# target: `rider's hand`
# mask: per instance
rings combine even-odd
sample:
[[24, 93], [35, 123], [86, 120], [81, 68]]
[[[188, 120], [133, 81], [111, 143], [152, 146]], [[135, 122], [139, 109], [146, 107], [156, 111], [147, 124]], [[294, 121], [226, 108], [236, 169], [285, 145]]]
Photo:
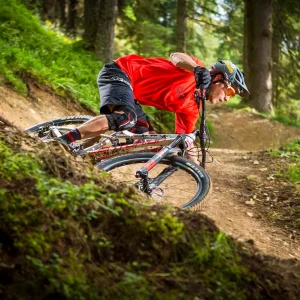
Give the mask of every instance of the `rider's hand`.
[[207, 89], [209, 86], [211, 82], [211, 78], [210, 73], [207, 69], [203, 67], [197, 66], [196, 68], [195, 66], [194, 72], [196, 84], [196, 88]]
[[192, 162], [198, 165], [199, 165], [198, 154], [198, 150], [196, 146], [192, 143], [187, 149], [187, 159]]

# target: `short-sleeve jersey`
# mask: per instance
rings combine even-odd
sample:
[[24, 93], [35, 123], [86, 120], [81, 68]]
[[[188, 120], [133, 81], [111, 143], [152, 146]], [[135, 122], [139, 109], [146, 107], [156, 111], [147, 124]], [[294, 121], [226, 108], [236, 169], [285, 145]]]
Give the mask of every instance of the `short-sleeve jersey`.
[[[176, 113], [175, 133], [189, 133], [193, 131], [198, 118], [199, 111], [197, 105], [194, 100], [195, 81], [193, 72], [174, 66], [170, 60], [159, 58], [146, 58], [133, 54], [121, 57], [114, 61], [129, 77], [133, 88], [134, 98], [144, 105], [154, 106], [156, 108]], [[199, 66], [204, 66], [202, 62], [196, 58], [191, 57]]]

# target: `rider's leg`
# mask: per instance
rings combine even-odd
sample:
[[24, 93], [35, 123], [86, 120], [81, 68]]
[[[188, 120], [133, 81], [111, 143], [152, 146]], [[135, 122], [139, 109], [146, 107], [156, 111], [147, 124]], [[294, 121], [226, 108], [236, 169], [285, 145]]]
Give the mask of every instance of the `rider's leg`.
[[59, 137], [57, 140], [69, 144], [78, 140], [83, 139], [94, 137], [108, 130], [109, 126], [108, 125], [108, 121], [106, 115], [99, 115], [86, 122], [77, 128], [75, 128], [71, 130], [65, 134]]
[[[91, 138], [99, 136], [99, 134], [103, 133], [109, 130], [120, 131], [125, 130], [129, 130], [135, 125], [137, 120], [136, 113], [131, 107], [125, 106], [109, 105], [112, 110], [110, 114], [102, 115], [97, 116], [86, 122], [74, 130], [72, 130], [61, 136], [59, 139], [66, 143], [70, 143], [75, 141], [81, 139]], [[76, 131], [76, 136], [71, 135]]]
[[86, 122], [77, 128], [77, 129], [80, 133], [81, 139], [91, 138], [97, 136], [102, 133], [106, 132], [109, 128], [108, 120], [106, 115], [99, 115]]
[[135, 111], [134, 97], [129, 77], [113, 62], [110, 63], [106, 64], [100, 72], [97, 81], [101, 100], [100, 111], [100, 115], [93, 118], [87, 122], [60, 137], [64, 142], [69, 143], [73, 142], [77, 140], [94, 137], [108, 130], [117, 130], [122, 120], [126, 123], [128, 118], [128, 111], [127, 115], [121, 118], [116, 117], [112, 118], [107, 116], [115, 113], [123, 114], [122, 109], [114, 112], [115, 107], [128, 107], [130, 112], [132, 111], [134, 114], [130, 113], [131, 120], [127, 123], [133, 122]]

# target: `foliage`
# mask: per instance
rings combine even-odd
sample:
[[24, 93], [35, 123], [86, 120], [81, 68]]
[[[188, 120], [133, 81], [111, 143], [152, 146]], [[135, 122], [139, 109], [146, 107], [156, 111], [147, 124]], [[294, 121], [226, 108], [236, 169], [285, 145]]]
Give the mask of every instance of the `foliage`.
[[[48, 20], [45, 27], [41, 26], [39, 20], [31, 15], [31, 13], [15, 0], [8, 5], [4, 0], [0, 0], [3, 8], [0, 13], [1, 26], [0, 39], [0, 46], [2, 55], [0, 59], [0, 71], [4, 76], [5, 80], [20, 92], [27, 93], [27, 82], [33, 79], [52, 87], [59, 94], [71, 97], [98, 112], [99, 98], [96, 82], [96, 77], [101, 67], [101, 63], [97, 61], [93, 55], [84, 51], [80, 41], [75, 42], [63, 36], [60, 32], [47, 30], [56, 30]], [[170, 16], [165, 16], [163, 21], [158, 24], [154, 24], [154, 20], [159, 20], [164, 11], [165, 6], [173, 7], [166, 1], [161, 8], [159, 1], [148, 4], [144, 2], [135, 3], [136, 12], [128, 4], [124, 9], [124, 19], [116, 29], [120, 32], [116, 35], [123, 38], [117, 39], [117, 43], [122, 49], [118, 55], [134, 52], [148, 56], [160, 56], [169, 57], [171, 50], [171, 44], [174, 25]], [[174, 115], [168, 112], [160, 111], [152, 107], [148, 107], [144, 109], [149, 115], [156, 130], [160, 132], [174, 132]], [[150, 7], [156, 12], [155, 16], [149, 13]], [[138, 19], [140, 26], [135, 26]], [[148, 18], [142, 19], [143, 14]], [[142, 13], [136, 16], [135, 12]], [[169, 45], [166, 41], [170, 41]]]
[[216, 34], [221, 38], [221, 42], [220, 42], [216, 52], [218, 59], [224, 59], [232, 61], [240, 67], [242, 66], [243, 58], [243, 31], [244, 5], [242, 0], [225, 0], [221, 8], [222, 12], [222, 17], [220, 21], [222, 22], [222, 26], [217, 27], [215, 30]]
[[280, 116], [293, 122], [300, 123], [300, 105], [299, 101], [300, 95], [300, 85], [297, 79], [300, 75], [299, 68], [299, 61], [300, 57], [299, 52], [299, 36], [300, 24], [299, 19], [300, 7], [299, 2], [292, 0], [287, 1], [277, 0], [274, 3], [274, 26], [276, 26], [279, 42], [280, 49], [279, 56], [278, 75], [275, 88], [276, 88], [275, 98], [274, 101]]
[[[9, 4], [4, 0], [0, 0], [1, 9], [0, 14], [0, 71], [1, 77], [19, 91], [26, 94], [29, 81], [34, 80], [52, 87], [58, 94], [71, 97], [98, 112], [99, 98], [96, 83], [96, 77], [102, 65], [92, 54], [84, 51], [81, 41], [74, 42], [62, 35], [50, 21], [46, 21], [45, 26], [41, 26], [39, 20], [35, 17], [16, 0], [11, 0]], [[236, 63], [240, 66], [242, 61], [243, 39], [243, 18], [244, 6], [242, 0], [229, 0], [218, 2], [213, 0], [207, 1], [196, 1], [188, 0], [187, 33], [187, 53], [202, 59], [208, 67], [218, 59], [229, 59]], [[176, 7], [177, 1], [156, 0], [152, 1], [122, 0], [119, 5], [120, 9], [118, 23], [116, 27], [116, 50], [115, 57], [134, 52], [141, 55], [167, 57], [175, 50]], [[280, 56], [277, 87], [274, 100], [276, 104], [276, 120], [292, 125], [298, 126], [300, 121], [299, 96], [299, 83], [296, 75], [299, 70], [298, 65], [299, 58], [298, 43], [299, 22], [297, 18], [300, 8], [297, 1], [293, 0], [286, 1], [276, 0], [274, 4], [274, 26], [278, 26], [276, 22], [280, 19]], [[166, 112], [160, 112], [151, 108], [146, 108], [157, 131], [171, 131], [174, 127], [173, 120], [175, 116]], [[32, 8], [31, 1], [25, 1]], [[83, 9], [80, 5], [79, 12]], [[51, 32], [47, 28], [55, 31]]]
[[[273, 82], [274, 95], [273, 102], [275, 105], [275, 119], [286, 124], [298, 126], [300, 118], [299, 100], [300, 92], [299, 93], [300, 84], [297, 79], [299, 76], [299, 22], [299, 15], [300, 9], [299, 2], [294, 0], [285, 1], [277, 0], [273, 2], [274, 17], [273, 18], [273, 33], [279, 29], [279, 62], [274, 62], [274, 66], [278, 67], [277, 76]], [[222, 16], [220, 20], [223, 24], [215, 30], [221, 41], [216, 53], [219, 58], [228, 59], [241, 66], [243, 59], [244, 27], [244, 1], [240, 0], [227, 0], [222, 2], [221, 7]]]
[[0, 71], [4, 76], [5, 80], [9, 82], [19, 91], [27, 94], [26, 82], [31, 78], [50, 86], [58, 93], [65, 96], [69, 96], [78, 101], [95, 110], [98, 110], [99, 98], [96, 83], [96, 77], [101, 67], [101, 63], [92, 55], [84, 51], [79, 42], [73, 42], [62, 35], [58, 33], [54, 33], [41, 26], [39, 20], [31, 14], [28, 10], [15, 0], [8, 1], [0, 0], [1, 9], [0, 12], [0, 48], [1, 52], [0, 63]]
[[[122, 39], [125, 43], [125, 47], [138, 55], [157, 57], [168, 57], [175, 49], [173, 45], [174, 39], [174, 15], [176, 6], [174, 1], [163, 1], [157, 0], [149, 2], [150, 1], [141, 1], [131, 0], [126, 2], [126, 4], [121, 12], [116, 31], [117, 45], [118, 46]], [[117, 47], [115, 56], [117, 57], [123, 54], [128, 54], [124, 50]]]
[[300, 139], [298, 139], [294, 141], [277, 150], [272, 150], [270, 151], [270, 155], [274, 157], [280, 157], [284, 158], [288, 160], [286, 166], [286, 168], [279, 173], [278, 174], [279, 176], [283, 176], [291, 182], [297, 183], [300, 182]]
[[[129, 53], [131, 51], [143, 56], [165, 57], [169, 57], [170, 53], [175, 51], [176, 39], [175, 33], [176, 31], [176, 17], [177, 1], [164, 1], [166, 0], [145, 1], [127, 0], [120, 14], [116, 31], [117, 45], [116, 57], [120, 55]], [[203, 60], [209, 65], [215, 61], [213, 58], [216, 41], [213, 36], [209, 35], [203, 28], [213, 28], [214, 24], [211, 13], [216, 6], [215, 0], [197, 2], [188, 0], [187, 3], [188, 16], [187, 14], [187, 36], [186, 41], [188, 54], [198, 57]]]
[[287, 125], [298, 127], [300, 127], [300, 119], [297, 117], [296, 121], [294, 118], [289, 117], [289, 115], [287, 115], [289, 112], [285, 110], [285, 114], [283, 111], [278, 111], [277, 115], [276, 115], [270, 119], [272, 119]]

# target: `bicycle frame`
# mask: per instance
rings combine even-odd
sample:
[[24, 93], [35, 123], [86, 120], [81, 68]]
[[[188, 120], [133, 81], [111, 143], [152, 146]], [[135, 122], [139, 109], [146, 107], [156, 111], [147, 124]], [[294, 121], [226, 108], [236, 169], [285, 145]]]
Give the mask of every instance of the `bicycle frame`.
[[[170, 154], [171, 149], [173, 149], [185, 141], [185, 137], [189, 135], [179, 134], [170, 144], [169, 146], [165, 146], [140, 168], [137, 170], [136, 175], [137, 178], [141, 178], [143, 181], [143, 190], [147, 193], [151, 195], [152, 191], [155, 186], [152, 181], [152, 186], [148, 178], [148, 174], [150, 170], [154, 167], [165, 157]], [[202, 159], [201, 166], [205, 169], [206, 157], [206, 148], [205, 146], [207, 138], [206, 127], [206, 108], [205, 104], [206, 96], [206, 90], [200, 91], [196, 90], [194, 94], [194, 98], [199, 107], [201, 100], [202, 108], [202, 112], [201, 116], [200, 129], [193, 132], [194, 136], [199, 136], [202, 155]], [[162, 177], [162, 180], [159, 180], [160, 183], [176, 171], [173, 167], [167, 167], [158, 177]]]
[[[128, 131], [124, 131], [118, 133], [116, 132], [109, 136], [105, 135], [99, 135], [106, 138], [95, 145], [84, 149], [78, 155], [83, 155], [87, 154], [92, 156], [99, 160], [113, 157], [117, 155], [121, 155], [130, 153], [135, 152], [156, 152], [160, 150], [165, 146], [169, 145], [178, 135], [174, 134], [133, 134]], [[131, 143], [120, 142], [120, 140], [131, 140]], [[112, 143], [112, 146], [104, 146], [108, 143]], [[178, 152], [182, 150], [178, 149], [175, 151]]]
[[[148, 194], [151, 195], [154, 189], [158, 187], [164, 180], [175, 172], [176, 168], [169, 166], [154, 180], [149, 179], [148, 176], [149, 171], [155, 167], [162, 159], [171, 154], [177, 153], [181, 156], [185, 156], [186, 150], [185, 139], [188, 136], [194, 139], [198, 136], [200, 140], [200, 146], [202, 155], [202, 159], [200, 164], [202, 168], [205, 168], [206, 160], [206, 149], [205, 145], [208, 136], [206, 130], [206, 122], [205, 91], [200, 91], [196, 90], [194, 94], [195, 100], [199, 107], [201, 101], [201, 116], [200, 129], [195, 131], [191, 134], [134, 134], [128, 131], [116, 132], [110, 135], [102, 134], [99, 136], [105, 139], [92, 146], [83, 149], [78, 152], [77, 155], [90, 155], [99, 160], [108, 159], [118, 155], [122, 155], [134, 152], [158, 152], [140, 168], [136, 172], [136, 177], [140, 179], [141, 185], [141, 189]], [[58, 128], [54, 126], [51, 130], [56, 137], [60, 135]], [[110, 142], [112, 146], [105, 146]], [[120, 140], [125, 140], [125, 142], [120, 142]]]
[[[156, 157], [150, 160], [150, 162], [146, 164], [146, 169], [153, 165], [155, 166], [161, 159], [171, 153], [178, 153], [183, 157], [185, 154], [185, 150], [184, 141], [187, 134], [135, 134], [128, 131], [124, 131], [120, 132], [115, 132], [110, 135], [104, 134], [100, 134], [100, 137], [105, 138], [92, 146], [86, 148], [77, 153], [79, 155], [91, 155], [97, 160], [108, 159], [118, 155], [122, 155], [134, 152], [158, 152]], [[208, 136], [206, 130], [206, 122], [205, 91], [194, 90], [194, 98], [199, 107], [201, 102], [201, 116], [200, 129], [193, 132], [194, 135], [199, 137], [202, 156], [201, 167], [205, 169], [206, 159], [206, 151], [205, 144]], [[53, 127], [51, 131], [55, 136], [59, 136], [60, 134], [56, 127]], [[129, 143], [119, 141], [122, 140], [130, 140]], [[105, 146], [110, 142], [112, 146]], [[59, 127], [59, 128], [68, 130], [68, 128]]]

